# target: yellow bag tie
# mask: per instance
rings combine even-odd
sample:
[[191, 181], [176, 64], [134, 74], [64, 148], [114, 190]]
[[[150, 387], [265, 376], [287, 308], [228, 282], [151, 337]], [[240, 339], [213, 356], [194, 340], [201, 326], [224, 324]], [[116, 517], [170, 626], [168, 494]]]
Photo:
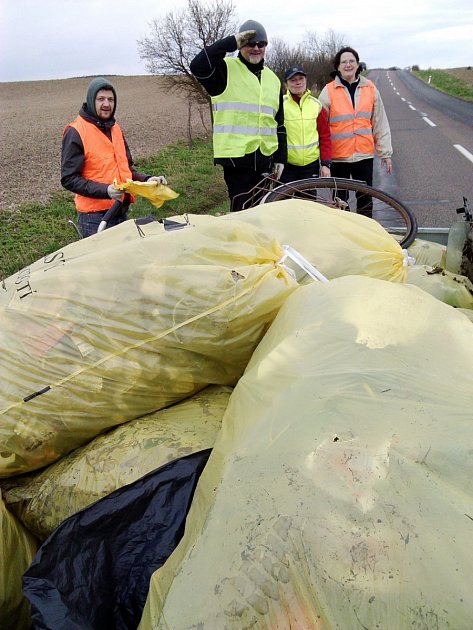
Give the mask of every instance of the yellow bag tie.
[[124, 182], [119, 182], [115, 177], [114, 186], [120, 190], [123, 190], [131, 194], [141, 196], [147, 198], [155, 207], [160, 208], [163, 204], [166, 201], [177, 198], [179, 194], [167, 186], [159, 183], [156, 181], [149, 181], [141, 182], [128, 179]]

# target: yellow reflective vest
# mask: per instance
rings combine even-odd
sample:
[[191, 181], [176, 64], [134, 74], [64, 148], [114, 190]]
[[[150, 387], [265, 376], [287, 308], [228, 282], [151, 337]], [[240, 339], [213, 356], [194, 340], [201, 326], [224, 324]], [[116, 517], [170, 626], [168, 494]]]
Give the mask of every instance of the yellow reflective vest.
[[307, 90], [302, 96], [299, 102], [294, 101], [289, 89], [284, 97], [284, 116], [287, 135], [288, 157], [288, 163], [298, 166], [304, 166], [318, 160], [320, 155], [319, 138], [317, 127], [317, 119], [322, 107], [321, 103]]
[[227, 65], [227, 84], [223, 93], [211, 98], [213, 114], [213, 142], [214, 158], [231, 158], [242, 157], [259, 149], [263, 155], [270, 156], [277, 150], [278, 146], [276, 114], [278, 110], [281, 85], [276, 75], [267, 66], [262, 69], [260, 81], [238, 58], [226, 57], [225, 61]]
[[364, 85], [360, 81], [359, 92], [360, 96], [354, 109], [348, 90], [344, 86], [333, 81], [326, 86], [330, 97], [330, 106], [329, 119], [331, 131], [332, 147], [332, 155], [333, 159], [350, 157], [356, 153], [370, 157], [374, 154], [375, 149], [371, 119], [372, 119], [375, 100], [375, 86], [369, 79]]

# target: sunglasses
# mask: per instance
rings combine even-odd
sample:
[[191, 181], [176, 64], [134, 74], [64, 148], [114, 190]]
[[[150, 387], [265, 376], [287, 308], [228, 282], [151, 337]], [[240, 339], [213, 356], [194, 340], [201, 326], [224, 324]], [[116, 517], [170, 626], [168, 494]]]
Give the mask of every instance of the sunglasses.
[[248, 47], [251, 48], [257, 47], [260, 49], [264, 48], [267, 46], [267, 42], [265, 41], [261, 41], [257, 42], [251, 42], [245, 45]]

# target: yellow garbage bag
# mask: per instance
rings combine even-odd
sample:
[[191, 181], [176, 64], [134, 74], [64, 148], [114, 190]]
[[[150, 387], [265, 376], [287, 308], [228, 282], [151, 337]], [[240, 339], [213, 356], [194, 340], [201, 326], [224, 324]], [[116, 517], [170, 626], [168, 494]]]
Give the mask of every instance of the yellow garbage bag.
[[[307, 200], [290, 199], [262, 205], [235, 213], [230, 213], [217, 218], [222, 221], [242, 221], [259, 229], [282, 244], [291, 246], [301, 254], [325, 276], [330, 279], [346, 275], [365, 275], [398, 282], [405, 282], [407, 278], [409, 260], [407, 254], [390, 234], [376, 221], [360, 215], [335, 209]], [[117, 246], [135, 236], [145, 226], [138, 226], [131, 220], [114, 227], [106, 242], [101, 241], [100, 246]], [[170, 219], [184, 226], [189, 225], [203, 227], [216, 219], [212, 216], [197, 214], [174, 215]], [[160, 233], [165, 232], [165, 228], [160, 222], [146, 225], [146, 232]], [[92, 238], [100, 239], [100, 234]]]
[[[376, 221], [355, 213], [335, 209], [309, 200], [289, 199], [265, 204], [219, 217], [223, 221], [243, 221], [254, 226], [277, 239], [279, 243], [293, 247], [299, 252], [326, 277], [331, 279], [345, 275], [365, 275], [397, 282], [405, 282], [407, 275], [407, 253], [391, 235]], [[197, 225], [206, 221], [206, 217], [201, 215], [187, 215], [188, 221]], [[171, 217], [177, 221], [180, 217]]]
[[457, 310], [465, 315], [469, 320], [473, 322], [473, 310], [468, 308], [463, 308], [459, 307]]
[[5, 630], [29, 630], [31, 626], [31, 619], [29, 602], [22, 594], [22, 576], [32, 561], [37, 550], [38, 544], [34, 538], [18, 520], [7, 510], [0, 490], [0, 629]]
[[220, 386], [209, 386], [193, 396], [167, 408], [126, 423], [95, 439], [35, 475], [24, 475], [0, 481], [7, 506], [38, 539], [45, 540], [63, 520], [117, 489], [134, 481], [170, 461], [212, 447], [220, 428], [223, 415], [233, 388]]
[[407, 282], [416, 286], [426, 291], [440, 300], [452, 306], [468, 309], [473, 309], [473, 285], [468, 278], [459, 274], [452, 273], [440, 267], [433, 267], [429, 265], [415, 265], [408, 268], [408, 273]]
[[177, 198], [179, 194], [166, 185], [161, 184], [156, 181], [149, 181], [141, 182], [128, 179], [124, 182], [119, 182], [115, 177], [114, 185], [119, 189], [134, 195], [138, 195], [147, 198], [155, 207], [159, 208], [163, 205], [165, 201], [171, 200]]
[[157, 232], [153, 224], [141, 226], [117, 247], [106, 247], [109, 237], [116, 243], [113, 229], [74, 243], [40, 260], [3, 281], [0, 302], [0, 478], [31, 471], [54, 462], [107, 429], [181, 401], [211, 384], [234, 386], [245, 369], [248, 360], [287, 296], [298, 286], [296, 280], [280, 262], [283, 250], [273, 237], [244, 222], [224, 222], [215, 217], [202, 228], [196, 226], [170, 232]]
[[434, 267], [440, 267], [445, 269], [446, 259], [446, 246], [439, 243], [416, 238], [413, 242], [407, 249], [411, 257], [413, 257], [416, 265], [428, 265]]
[[151, 578], [148, 597], [139, 629], [242, 628], [319, 630], [437, 628], [470, 629], [473, 616], [472, 478], [473, 338], [471, 322], [454, 309], [413, 286], [353, 276], [301, 287], [288, 298], [233, 391], [217, 441], [197, 487], [182, 541], [168, 560]]

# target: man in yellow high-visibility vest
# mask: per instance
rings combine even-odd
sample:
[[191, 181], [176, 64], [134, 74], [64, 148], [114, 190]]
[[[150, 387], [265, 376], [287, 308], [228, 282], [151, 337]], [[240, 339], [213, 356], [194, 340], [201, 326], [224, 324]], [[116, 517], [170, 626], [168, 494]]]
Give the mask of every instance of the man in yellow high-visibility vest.
[[[231, 211], [241, 210], [248, 197], [248, 192], [262, 180], [263, 174], [272, 172], [276, 180], [281, 177], [287, 158], [287, 148], [281, 85], [277, 76], [263, 63], [268, 39], [264, 26], [253, 20], [248, 20], [241, 25], [238, 33], [224, 38], [205, 48], [194, 58], [190, 65], [191, 71], [211, 97], [213, 116], [213, 135], [214, 163], [222, 166], [231, 204]], [[238, 57], [226, 55], [238, 49]]]

